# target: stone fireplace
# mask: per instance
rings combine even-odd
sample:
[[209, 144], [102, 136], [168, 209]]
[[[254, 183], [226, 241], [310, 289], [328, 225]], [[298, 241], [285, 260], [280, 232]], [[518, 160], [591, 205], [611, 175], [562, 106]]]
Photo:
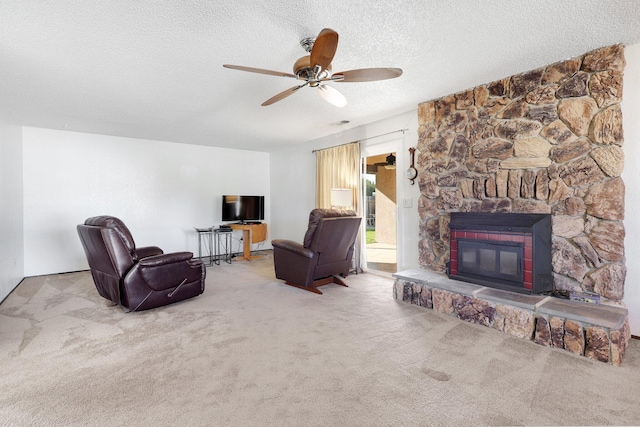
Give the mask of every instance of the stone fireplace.
[[593, 291], [610, 300], [619, 301], [623, 298], [626, 269], [624, 255], [624, 185], [620, 176], [623, 166], [623, 138], [621, 109], [622, 79], [625, 62], [621, 44], [592, 51], [583, 56], [497, 81], [419, 105], [418, 179], [421, 193], [419, 202], [420, 224], [420, 266], [433, 271], [444, 272], [449, 258], [449, 224], [451, 212], [518, 213], [550, 214], [552, 218], [552, 268], [555, 289]]
[[[550, 267], [540, 288], [545, 290], [599, 293], [601, 305], [596, 306], [570, 301], [578, 307], [532, 295], [507, 299], [509, 310], [500, 312], [505, 297], [497, 291], [487, 292], [484, 287], [467, 287], [453, 284], [439, 285], [440, 279], [419, 279], [415, 272], [405, 275], [398, 273], [394, 295], [399, 299], [436, 309], [445, 300], [443, 311], [461, 318], [477, 322], [505, 331], [512, 322], [530, 325], [517, 333], [544, 345], [562, 347], [575, 353], [618, 364], [630, 335], [626, 310], [622, 304], [626, 271], [624, 251], [624, 184], [620, 176], [624, 165], [621, 101], [625, 61], [623, 45], [614, 45], [592, 51], [587, 54], [420, 104], [418, 108], [418, 180], [421, 194], [418, 205], [420, 220], [419, 258], [421, 270], [429, 274], [460, 273], [458, 229], [449, 225], [458, 213], [547, 215], [551, 222]], [[480, 251], [472, 240], [484, 240], [484, 244], [494, 244], [489, 236], [485, 239], [463, 237], [470, 259]], [[595, 320], [600, 314], [614, 310], [616, 320]], [[527, 247], [522, 245], [523, 277], [526, 273]], [[516, 313], [513, 322], [505, 315], [512, 307]], [[534, 287], [534, 280], [523, 279], [523, 287]], [[505, 252], [505, 260], [518, 256], [520, 249], [515, 249], [516, 255]], [[584, 307], [590, 314], [585, 316], [574, 314]], [[485, 252], [495, 262], [496, 251]]]

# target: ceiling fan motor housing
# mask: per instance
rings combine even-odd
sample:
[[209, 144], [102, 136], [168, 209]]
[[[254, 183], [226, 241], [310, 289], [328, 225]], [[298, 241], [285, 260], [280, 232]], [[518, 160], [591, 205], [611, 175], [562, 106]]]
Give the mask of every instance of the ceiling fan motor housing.
[[309, 54], [300, 58], [294, 63], [293, 70], [294, 74], [300, 79], [310, 81], [310, 86], [315, 87], [320, 83], [313, 80], [317, 80], [326, 79], [331, 77], [331, 65], [328, 66], [327, 69], [321, 71], [321, 73], [314, 79], [314, 71], [311, 66], [311, 58]]

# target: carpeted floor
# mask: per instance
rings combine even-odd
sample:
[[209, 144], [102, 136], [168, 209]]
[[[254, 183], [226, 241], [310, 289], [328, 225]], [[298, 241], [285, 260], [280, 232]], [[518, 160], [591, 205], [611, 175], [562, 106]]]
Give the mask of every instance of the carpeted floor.
[[640, 424], [640, 344], [632, 340], [622, 367], [611, 366], [524, 341], [493, 330], [392, 300], [392, 279], [369, 274], [348, 276], [349, 289], [334, 285], [324, 286], [322, 296], [286, 286], [274, 278], [270, 252], [263, 259], [209, 267], [205, 294], [194, 299], [156, 310], [126, 314], [97, 295], [88, 272], [28, 278], [0, 305], [0, 424], [14, 426], [318, 426], [531, 425], [609, 425]]

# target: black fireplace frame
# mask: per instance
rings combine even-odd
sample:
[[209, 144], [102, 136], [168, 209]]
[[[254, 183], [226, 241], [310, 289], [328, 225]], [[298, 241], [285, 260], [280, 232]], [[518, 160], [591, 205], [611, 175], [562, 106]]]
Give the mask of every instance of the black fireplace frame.
[[[520, 234], [531, 238], [531, 258], [522, 269], [529, 268], [531, 272], [530, 281], [530, 289], [526, 288], [524, 280], [519, 282], [495, 276], [492, 277], [480, 274], [473, 274], [466, 271], [459, 271], [458, 266], [460, 261], [456, 258], [456, 269], [446, 268], [449, 278], [496, 288], [522, 293], [539, 294], [553, 291], [553, 281], [551, 255], [552, 249], [551, 214], [484, 213], [454, 212], [450, 214], [450, 260], [461, 255], [457, 247], [457, 238], [453, 236], [456, 231], [470, 231], [478, 233], [496, 234]], [[499, 246], [503, 244], [508, 247], [514, 244], [505, 241], [474, 238], [480, 245], [484, 242]], [[459, 239], [466, 242], [470, 239]]]

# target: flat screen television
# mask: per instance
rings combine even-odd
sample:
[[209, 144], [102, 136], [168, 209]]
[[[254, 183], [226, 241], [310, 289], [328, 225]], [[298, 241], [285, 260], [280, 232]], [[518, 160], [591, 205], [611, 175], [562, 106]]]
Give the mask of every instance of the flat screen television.
[[248, 222], [264, 220], [264, 196], [223, 195], [222, 200], [222, 222], [228, 222], [232, 221], [239, 222]]

